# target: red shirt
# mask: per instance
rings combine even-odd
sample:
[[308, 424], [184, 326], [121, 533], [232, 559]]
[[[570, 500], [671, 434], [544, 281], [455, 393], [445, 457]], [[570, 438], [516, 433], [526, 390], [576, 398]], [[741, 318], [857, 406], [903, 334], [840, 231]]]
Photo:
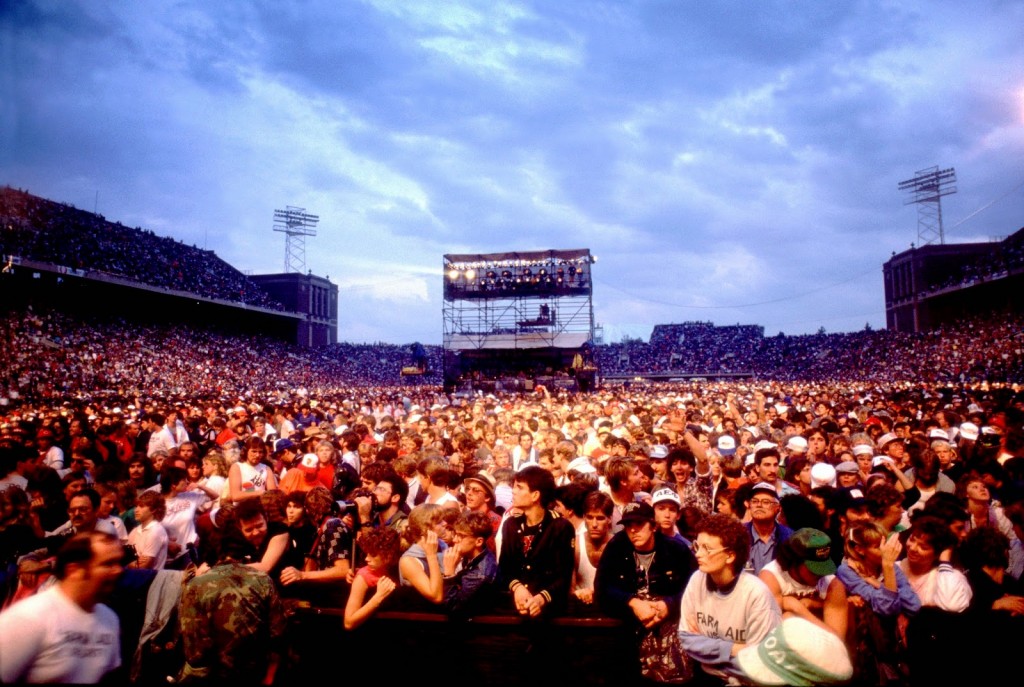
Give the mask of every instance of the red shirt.
[[326, 465], [321, 464], [321, 465], [317, 473], [317, 480], [320, 485], [324, 486], [329, 490], [333, 488], [335, 473], [335, 466], [330, 464]]

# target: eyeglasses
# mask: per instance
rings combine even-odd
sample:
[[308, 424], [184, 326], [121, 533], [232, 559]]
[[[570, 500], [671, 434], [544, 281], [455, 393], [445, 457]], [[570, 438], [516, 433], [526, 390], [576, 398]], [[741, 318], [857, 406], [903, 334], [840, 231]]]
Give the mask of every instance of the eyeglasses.
[[762, 506], [767, 507], [771, 506], [776, 505], [776, 501], [772, 499], [752, 499], [749, 503], [753, 506]]
[[712, 549], [705, 544], [692, 543], [691, 548], [694, 554], [699, 554], [703, 552], [707, 555], [714, 555], [729, 550], [729, 547], [721, 547], [716, 549]]

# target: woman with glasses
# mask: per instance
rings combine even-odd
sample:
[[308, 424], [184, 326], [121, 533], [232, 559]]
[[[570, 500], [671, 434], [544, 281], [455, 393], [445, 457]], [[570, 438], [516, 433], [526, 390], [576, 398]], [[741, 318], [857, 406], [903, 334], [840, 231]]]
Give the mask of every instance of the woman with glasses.
[[736, 660], [736, 655], [747, 645], [760, 643], [781, 621], [781, 611], [772, 593], [764, 582], [755, 575], [744, 570], [750, 551], [750, 536], [745, 526], [734, 517], [716, 513], [706, 517], [699, 525], [693, 547], [698, 569], [689, 580], [682, 598], [679, 631], [681, 646], [692, 658], [701, 663], [706, 673], [723, 679], [742, 678], [743, 674]]

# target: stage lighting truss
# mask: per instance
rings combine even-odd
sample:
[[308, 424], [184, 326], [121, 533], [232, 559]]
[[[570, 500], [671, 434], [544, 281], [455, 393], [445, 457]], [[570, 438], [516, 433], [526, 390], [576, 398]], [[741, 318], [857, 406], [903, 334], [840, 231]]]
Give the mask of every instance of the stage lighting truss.
[[589, 271], [596, 258], [583, 251], [549, 251], [530, 254], [494, 254], [493, 258], [484, 255], [474, 256], [477, 260], [455, 260], [450, 258], [467, 258], [471, 256], [446, 256], [446, 297], [484, 297], [487, 293], [504, 292], [543, 295], [565, 291], [578, 293], [590, 289]]
[[576, 345], [593, 337], [592, 285], [590, 271], [594, 259], [587, 250], [553, 250], [525, 253], [501, 253], [482, 255], [444, 255], [444, 303], [443, 312], [445, 345], [454, 349], [564, 347], [569, 341]]

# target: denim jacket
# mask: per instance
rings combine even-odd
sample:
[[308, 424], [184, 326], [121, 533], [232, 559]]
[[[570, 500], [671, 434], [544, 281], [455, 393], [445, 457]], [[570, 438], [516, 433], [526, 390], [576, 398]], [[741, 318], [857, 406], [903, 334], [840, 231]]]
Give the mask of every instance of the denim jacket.
[[485, 551], [470, 561], [454, 576], [444, 580], [444, 606], [450, 615], [463, 617], [487, 611], [493, 605], [495, 585], [499, 572], [496, 556], [488, 548]]

